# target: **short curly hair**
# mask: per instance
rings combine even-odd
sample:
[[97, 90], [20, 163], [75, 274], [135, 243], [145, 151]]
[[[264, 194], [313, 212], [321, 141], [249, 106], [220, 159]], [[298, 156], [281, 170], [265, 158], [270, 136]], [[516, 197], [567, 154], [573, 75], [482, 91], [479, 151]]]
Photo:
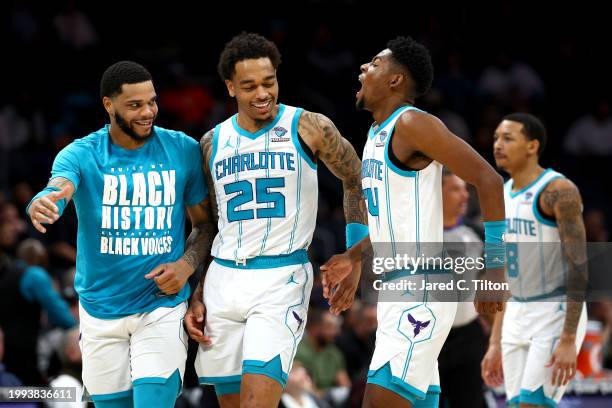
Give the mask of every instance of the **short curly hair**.
[[107, 68], [103, 74], [100, 84], [100, 97], [113, 97], [122, 93], [122, 84], [132, 84], [144, 82], [152, 80], [152, 77], [148, 70], [143, 66], [133, 61], [120, 61]]
[[281, 62], [281, 54], [275, 44], [259, 34], [243, 32], [232, 38], [225, 46], [221, 54], [217, 68], [222, 80], [231, 80], [235, 72], [235, 66], [238, 62], [248, 59], [269, 58], [274, 68], [277, 69]]
[[542, 154], [546, 146], [547, 140], [547, 134], [545, 125], [540, 119], [533, 115], [526, 113], [519, 112], [506, 115], [503, 119], [519, 123], [523, 125], [522, 132], [528, 140], [536, 140], [540, 143], [537, 151], [538, 157]]
[[422, 96], [430, 90], [433, 79], [433, 66], [430, 54], [426, 47], [422, 44], [409, 37], [404, 37], [400, 36], [387, 42], [387, 48], [392, 52], [392, 56], [395, 61], [404, 67], [410, 74], [415, 84], [414, 91], [416, 97]]

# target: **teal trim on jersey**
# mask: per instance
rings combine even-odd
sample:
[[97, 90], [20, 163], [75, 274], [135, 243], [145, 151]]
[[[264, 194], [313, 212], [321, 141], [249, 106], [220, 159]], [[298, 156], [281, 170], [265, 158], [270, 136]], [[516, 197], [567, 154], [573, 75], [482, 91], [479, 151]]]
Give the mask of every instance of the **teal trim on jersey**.
[[557, 223], [544, 218], [540, 212], [538, 208], [538, 203], [540, 195], [549, 183], [554, 180], [562, 178], [565, 178], [565, 176], [559, 174], [550, 178], [547, 183], [542, 186], [534, 195], [533, 203], [532, 208], [534, 215], [539, 222], [545, 225], [557, 228]]
[[233, 383], [241, 381], [241, 375], [234, 375], [230, 376], [212, 376], [208, 377], [208, 376], [199, 377], [198, 380], [199, 384], [212, 384], [212, 385]]
[[221, 124], [217, 124], [213, 130], [212, 143], [211, 155], [210, 159], [209, 164], [211, 175], [214, 179], [215, 178], [214, 167], [214, 160], [217, 152], [218, 146], [218, 141], [220, 130]]
[[518, 407], [519, 403], [519, 396], [516, 396], [506, 401], [507, 406], [510, 408]]
[[[238, 251], [241, 247], [242, 241], [242, 221], [241, 219], [238, 223], [238, 241], [237, 246], [234, 252], [234, 258], [237, 259], [238, 255], [237, 256]], [[239, 136], [237, 139], [235, 151], [235, 155], [238, 156], [239, 154], [239, 148], [241, 139]], [[238, 170], [235, 174], [235, 180], [239, 182], [239, 174]], [[239, 211], [241, 206], [238, 206]], [[229, 213], [228, 215], [228, 220], [229, 218]]]
[[380, 275], [383, 282], [388, 282], [404, 277], [408, 277], [420, 275], [427, 275], [448, 274], [452, 273], [452, 270], [438, 269], [430, 269], [424, 270], [420, 267], [416, 272], [412, 273], [412, 271], [407, 269], [395, 270], [388, 272], [386, 272]]
[[523, 193], [532, 187], [539, 181], [547, 174], [552, 171], [554, 171], [550, 168], [548, 168], [539, 175], [536, 179], [526, 186], [524, 187], [520, 190], [516, 192], [512, 192], [513, 184], [513, 180], [511, 180], [512, 183], [510, 187], [509, 194], [510, 197], [513, 198]]
[[[386, 119], [381, 123], [373, 133], [376, 135], [383, 129], [393, 120], [400, 114], [406, 111], [413, 110], [423, 112], [423, 111], [413, 106], [406, 105], [398, 107], [387, 119]], [[373, 126], [370, 128], [373, 130]]]
[[[261, 245], [259, 254], [260, 256], [262, 255], [265, 248], [271, 227], [272, 218], [270, 217], [267, 222], [266, 231], [264, 235], [264, 238]], [[268, 153], [269, 151], [269, 142], [270, 140], [269, 133], [266, 133], [265, 146], [265, 152]], [[270, 178], [270, 171], [269, 166], [267, 166], [266, 171], [266, 178]], [[270, 208], [270, 203], [268, 203], [267, 205], [266, 203], [266, 208]]]
[[424, 400], [417, 400], [413, 406], [413, 408], [439, 408], [439, 400], [441, 391], [431, 390], [437, 387], [438, 389], [441, 387], [435, 386], [430, 386]]
[[254, 139], [269, 131], [278, 123], [281, 118], [283, 114], [285, 109], [285, 105], [279, 103], [279, 109], [277, 114], [275, 118], [271, 123], [264, 127], [253, 133], [247, 131], [240, 127], [237, 121], [237, 113], [232, 118], [232, 124], [237, 133], [250, 139]]
[[540, 295], [528, 297], [524, 297], [512, 296], [512, 300], [520, 302], [528, 302], [537, 301], [541, 300], [565, 295], [566, 294], [566, 290], [565, 286], [561, 286], [548, 293]]
[[385, 187], [386, 201], [387, 215], [387, 219], [390, 235], [392, 247], [392, 254], [395, 258], [397, 251], [396, 253], [396, 248], [393, 230], [393, 226], [391, 218], [390, 201], [390, 197], [389, 192], [390, 190], [389, 185], [389, 181], [388, 166], [385, 170], [385, 181], [384, 179]]
[[534, 391], [530, 391], [525, 389], [521, 389], [519, 395], [519, 403], [524, 403], [553, 408], [557, 408], [557, 403], [553, 399], [546, 397], [544, 393], [543, 385]]
[[182, 385], [181, 375], [178, 368], [168, 378], [158, 377], [147, 377], [138, 379], [133, 382], [134, 388], [134, 394], [133, 399], [135, 407], [158, 406], [173, 406], [176, 400], [181, 391]]
[[128, 390], [114, 393], [90, 395], [92, 401], [96, 402], [113, 400], [117, 399], [121, 399], [132, 395], [133, 393], [133, 388]]
[[427, 394], [440, 394], [440, 386], [429, 386], [427, 393], [421, 391], [399, 378], [392, 375], [389, 361], [386, 364], [377, 370], [369, 370], [367, 376], [367, 383], [378, 385], [391, 391], [410, 401], [414, 406], [427, 398]]
[[391, 137], [395, 128], [392, 128], [384, 148], [384, 158], [385, 162], [390, 169], [394, 172], [399, 175], [403, 177], [415, 177], [418, 172], [416, 171], [403, 170], [398, 167], [390, 160], [389, 155], [389, 149], [393, 147], [391, 147]]
[[217, 258], [214, 258], [214, 261], [223, 266], [236, 269], [271, 269], [286, 266], [304, 264], [309, 262], [307, 251], [305, 249], [301, 249], [289, 254], [271, 256], [262, 256], [251, 258], [244, 260], [244, 264], [239, 261], [229, 260]]
[[243, 360], [243, 374], [257, 374], [266, 376], [276, 381], [284, 388], [287, 382], [288, 374], [283, 371], [280, 354], [269, 361], [251, 360]]
[[[290, 310], [294, 308], [294, 307], [303, 306], [306, 298], [305, 293], [305, 289], [307, 286], [309, 280], [308, 271], [302, 263], [302, 269], [305, 275], [305, 280], [302, 287], [302, 297], [299, 303], [292, 305], [288, 307], [285, 316], [285, 325], [291, 334], [292, 334], [293, 340], [292, 356], [294, 356], [297, 350], [298, 342], [296, 335], [291, 329], [288, 324], [288, 319]], [[303, 326], [301, 330], [304, 330]]]
[[298, 177], [296, 197], [296, 213], [293, 228], [291, 234], [289, 246], [287, 252], [288, 253], [292, 252], [295, 235], [297, 229], [301, 208], [301, 190], [302, 184], [301, 180], [302, 172], [302, 161], [299, 159], [297, 169]]
[[303, 111], [303, 108], [297, 108], [292, 120], [292, 124], [291, 135], [294, 146], [298, 153], [314, 171], [317, 169], [317, 164], [311, 160], [311, 158], [307, 155], [303, 149], [301, 144], [299, 141], [298, 130], [299, 120]]
[[221, 396], [231, 394], [240, 394], [241, 385], [241, 381], [236, 381], [238, 382], [225, 383], [215, 384], [214, 386], [216, 395]]

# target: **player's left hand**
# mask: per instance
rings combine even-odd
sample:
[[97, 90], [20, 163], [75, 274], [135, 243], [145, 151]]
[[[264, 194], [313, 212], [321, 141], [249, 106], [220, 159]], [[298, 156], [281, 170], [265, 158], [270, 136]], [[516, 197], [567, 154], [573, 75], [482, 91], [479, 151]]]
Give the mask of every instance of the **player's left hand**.
[[177, 260], [179, 261], [159, 265], [150, 272], [144, 276], [147, 279], [154, 279], [154, 280], [158, 287], [164, 294], [171, 295], [178, 293], [184, 286], [194, 270], [187, 262], [182, 259]]
[[329, 300], [330, 310], [332, 314], [338, 315], [351, 307], [354, 300], [355, 294], [360, 282], [361, 274], [361, 270], [360, 266], [355, 266], [353, 272], [340, 283]]
[[576, 375], [576, 368], [577, 354], [575, 340], [571, 338], [564, 338], [562, 337], [559, 342], [546, 366], [547, 367], [553, 367], [551, 381], [553, 386], [564, 386]]
[[347, 253], [333, 255], [325, 264], [320, 267], [322, 274], [323, 295], [325, 299], [330, 299], [334, 292], [342, 281], [353, 272], [355, 265]]

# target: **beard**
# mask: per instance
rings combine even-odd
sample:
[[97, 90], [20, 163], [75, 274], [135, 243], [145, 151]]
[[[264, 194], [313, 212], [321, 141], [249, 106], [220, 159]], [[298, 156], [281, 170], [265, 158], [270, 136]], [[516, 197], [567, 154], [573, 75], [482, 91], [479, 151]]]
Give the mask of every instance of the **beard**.
[[115, 112], [115, 120], [119, 128], [133, 140], [137, 142], [142, 142], [147, 140], [152, 135], [153, 131], [152, 125], [149, 133], [143, 136], [139, 135], [135, 130], [131, 128], [127, 121], [117, 112]]

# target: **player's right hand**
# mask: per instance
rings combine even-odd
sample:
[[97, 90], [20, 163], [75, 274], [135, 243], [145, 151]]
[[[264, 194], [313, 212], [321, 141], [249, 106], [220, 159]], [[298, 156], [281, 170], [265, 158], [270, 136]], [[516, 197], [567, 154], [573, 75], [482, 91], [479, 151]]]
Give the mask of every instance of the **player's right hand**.
[[35, 228], [42, 233], [46, 233], [46, 228], [41, 224], [52, 224], [59, 219], [59, 209], [55, 203], [62, 199], [67, 198], [71, 195], [72, 188], [66, 184], [60, 191], [55, 191], [37, 199], [31, 204], [28, 210], [28, 214]]
[[325, 264], [320, 267], [322, 274], [323, 295], [327, 300], [333, 295], [336, 288], [343, 280], [353, 272], [354, 266], [353, 262], [347, 253], [333, 255]]
[[481, 363], [481, 375], [486, 385], [490, 387], [497, 387], [502, 385], [503, 381], [503, 371], [502, 362], [501, 345], [490, 345]]
[[209, 347], [212, 343], [210, 336], [204, 334], [204, 332], [206, 321], [206, 308], [203, 302], [194, 295], [192, 298], [184, 319], [186, 328], [190, 337], [194, 340]]

